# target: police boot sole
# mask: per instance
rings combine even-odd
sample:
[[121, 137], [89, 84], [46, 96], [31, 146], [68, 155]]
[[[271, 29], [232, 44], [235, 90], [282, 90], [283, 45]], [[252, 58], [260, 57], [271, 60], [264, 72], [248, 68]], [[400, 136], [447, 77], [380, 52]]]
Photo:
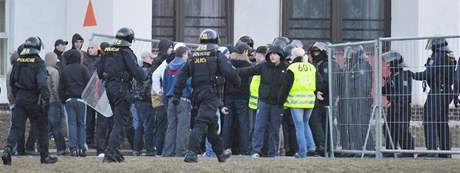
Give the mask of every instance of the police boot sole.
[[197, 163], [198, 162], [197, 158], [186, 158], [185, 157], [184, 162], [189, 163]]
[[2, 156], [2, 160], [4, 165], [11, 165], [12, 162], [11, 157], [10, 155], [4, 156], [6, 155]]

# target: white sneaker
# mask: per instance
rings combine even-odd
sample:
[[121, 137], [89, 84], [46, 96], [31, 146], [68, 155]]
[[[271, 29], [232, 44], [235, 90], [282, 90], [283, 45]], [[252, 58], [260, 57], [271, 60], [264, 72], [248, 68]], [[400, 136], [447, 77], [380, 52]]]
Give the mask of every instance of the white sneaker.
[[103, 153], [101, 153], [96, 157], [100, 158], [104, 158], [105, 156], [105, 154]]
[[260, 158], [260, 155], [257, 153], [255, 153], [250, 156], [253, 158]]

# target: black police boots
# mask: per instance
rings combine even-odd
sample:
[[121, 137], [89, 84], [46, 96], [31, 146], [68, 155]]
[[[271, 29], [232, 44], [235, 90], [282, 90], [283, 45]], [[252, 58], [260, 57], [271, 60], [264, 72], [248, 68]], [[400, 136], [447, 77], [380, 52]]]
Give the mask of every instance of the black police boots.
[[193, 152], [194, 151], [190, 151], [188, 152], [187, 152], [185, 156], [184, 161], [188, 163], [195, 163], [199, 160], [198, 159], [197, 153]]
[[57, 162], [58, 160], [59, 159], [55, 156], [50, 155], [45, 158], [41, 158], [41, 164], [53, 164]]
[[217, 156], [218, 161], [222, 163], [226, 161], [232, 154], [231, 150], [229, 149], [225, 149], [227, 150], [224, 150], [222, 154], [218, 155]]
[[9, 148], [5, 148], [1, 158], [2, 158], [3, 164], [6, 165], [11, 165], [12, 160], [11, 159], [11, 150]]

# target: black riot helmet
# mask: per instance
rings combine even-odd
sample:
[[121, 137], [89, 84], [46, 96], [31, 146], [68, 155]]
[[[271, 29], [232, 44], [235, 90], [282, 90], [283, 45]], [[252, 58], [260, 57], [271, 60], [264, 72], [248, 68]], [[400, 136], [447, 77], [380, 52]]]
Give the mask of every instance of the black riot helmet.
[[116, 46], [120, 46], [127, 47], [131, 46], [132, 43], [134, 39], [134, 31], [131, 29], [126, 27], [122, 27], [124, 28], [119, 29], [116, 34], [115, 39], [114, 45]]
[[214, 30], [210, 29], [206, 29], [202, 31], [200, 35], [200, 44], [218, 44], [219, 42], [219, 37], [218, 33]]
[[254, 48], [254, 42], [252, 38], [248, 36], [241, 36], [243, 37], [239, 38], [238, 42], [243, 42], [250, 46], [252, 48]]
[[387, 63], [390, 69], [390, 71], [395, 72], [401, 70], [404, 66], [403, 62], [403, 58], [401, 54], [399, 52], [393, 51], [389, 51], [382, 54], [382, 59], [383, 59], [385, 63]]
[[312, 57], [314, 61], [323, 59], [327, 58], [327, 44], [323, 42], [315, 42], [309, 50], [309, 53], [311, 57]]
[[22, 45], [23, 47], [20, 53], [20, 55], [38, 55], [40, 52], [43, 45], [40, 37], [29, 37]]
[[281, 37], [277, 37], [273, 40], [272, 45], [272, 47], [280, 47], [284, 49], [289, 43], [290, 41], [287, 37], [279, 36]]
[[430, 49], [434, 51], [437, 50], [448, 50], [447, 45], [448, 47], [448, 42], [443, 38], [435, 38], [428, 40], [427, 44], [425, 48], [426, 50], [430, 50]]

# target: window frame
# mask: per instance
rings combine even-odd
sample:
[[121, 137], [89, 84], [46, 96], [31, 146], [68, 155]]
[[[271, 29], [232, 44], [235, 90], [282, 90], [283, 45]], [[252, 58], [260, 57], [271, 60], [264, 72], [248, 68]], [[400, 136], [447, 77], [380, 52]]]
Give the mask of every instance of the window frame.
[[[174, 33], [174, 37], [175, 41], [184, 41], [185, 33], [185, 2], [182, 0], [173, 0], [174, 2]], [[226, 15], [225, 17], [227, 25], [226, 28], [227, 33], [218, 33], [222, 36], [223, 34], [227, 39], [227, 43], [219, 43], [222, 44], [232, 44], [234, 39], [234, 1], [236, 0], [224, 0], [225, 2]], [[152, 33], [152, 37], [154, 36], [153, 31]], [[153, 19], [154, 15], [153, 17], [152, 15], [152, 21]]]
[[10, 67], [11, 69], [11, 66], [9, 62], [9, 58], [10, 46], [11, 40], [9, 36], [10, 24], [10, 12], [11, 7], [10, 4], [10, 0], [4, 0], [5, 4], [5, 10], [4, 8], [5, 16], [5, 27], [4, 32], [0, 32], [0, 39], [4, 39], [6, 41], [4, 42], [6, 45], [6, 50], [4, 51], [2, 56], [6, 57], [4, 58], [0, 61], [4, 61], [1, 63], [4, 63], [4, 67], [5, 71], [0, 71], [0, 77], [6, 77], [7, 72]]
[[[331, 0], [331, 16], [330, 20], [331, 24], [330, 33], [330, 42], [335, 43], [343, 42], [343, 28], [342, 5], [342, 0]], [[384, 37], [388, 37], [391, 36], [391, 0], [383, 0], [381, 6], [384, 13], [383, 19], [384, 25], [383, 29]], [[288, 8], [292, 6], [292, 0], [281, 0], [282, 12], [283, 10], [282, 17], [282, 35], [287, 36], [288, 28], [289, 16], [286, 12], [292, 10]]]

